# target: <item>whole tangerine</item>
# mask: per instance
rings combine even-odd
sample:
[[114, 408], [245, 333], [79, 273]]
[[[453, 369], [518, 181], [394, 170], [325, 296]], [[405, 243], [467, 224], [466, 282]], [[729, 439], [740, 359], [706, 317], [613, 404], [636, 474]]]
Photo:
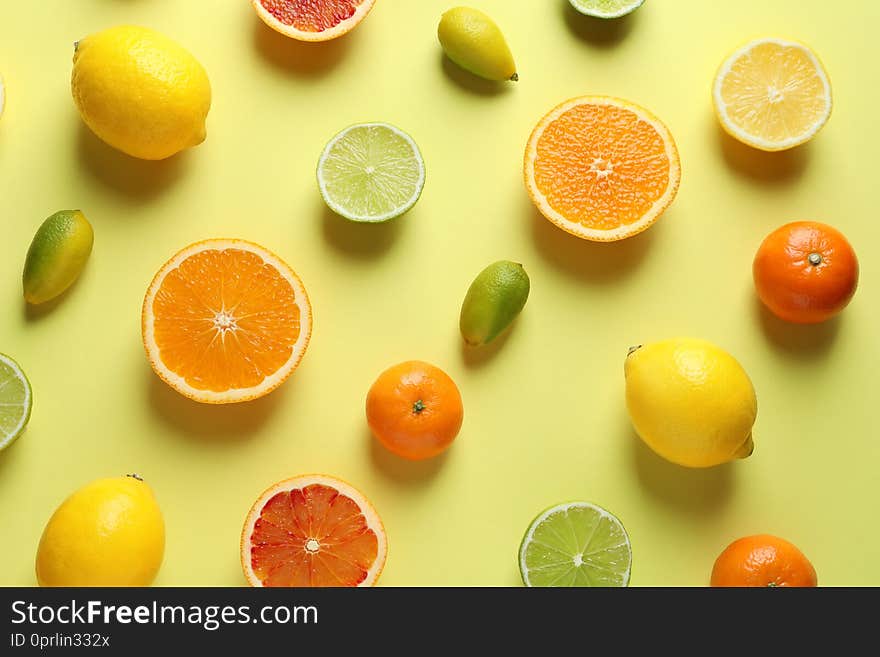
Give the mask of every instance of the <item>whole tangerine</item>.
[[727, 547], [716, 560], [712, 571], [710, 584], [714, 587], [817, 587], [817, 576], [814, 567], [802, 552], [789, 541], [770, 535], [753, 535], [736, 540]]
[[758, 296], [773, 314], [786, 321], [803, 324], [820, 323], [839, 313], [850, 302], [857, 288], [859, 273], [858, 259], [851, 245], [841, 232], [824, 223], [801, 221], [784, 225], [767, 236], [758, 250], [753, 263], [753, 275]]
[[438, 455], [449, 447], [459, 433], [463, 419], [463, 408], [461, 395], [454, 381], [442, 370], [428, 363], [414, 360], [401, 363], [382, 372], [370, 388], [366, 400], [366, 416], [371, 431], [384, 447], [397, 455], [410, 460], [420, 460]]

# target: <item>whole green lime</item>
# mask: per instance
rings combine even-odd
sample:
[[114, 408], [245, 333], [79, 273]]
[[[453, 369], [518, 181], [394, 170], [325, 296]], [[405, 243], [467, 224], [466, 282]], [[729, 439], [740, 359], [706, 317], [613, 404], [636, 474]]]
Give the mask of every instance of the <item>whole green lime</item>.
[[462, 306], [460, 318], [460, 331], [466, 343], [472, 346], [484, 345], [492, 341], [509, 326], [522, 310], [527, 300], [530, 289], [530, 280], [522, 265], [509, 261], [500, 261], [487, 266], [473, 281], [468, 291]]
[[94, 239], [92, 226], [80, 210], [66, 210], [57, 212], [43, 222], [34, 237], [27, 254], [23, 275], [24, 299], [31, 304], [41, 304], [59, 296], [73, 284], [83, 269], [91, 253]]

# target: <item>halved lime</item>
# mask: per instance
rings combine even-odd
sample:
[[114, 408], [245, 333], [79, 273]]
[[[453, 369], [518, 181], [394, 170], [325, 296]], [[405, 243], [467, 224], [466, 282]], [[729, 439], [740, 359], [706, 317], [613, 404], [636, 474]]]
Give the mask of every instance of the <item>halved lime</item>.
[[10, 357], [0, 354], [0, 450], [2, 450], [14, 441], [24, 430], [29, 420], [32, 406], [32, 396], [30, 384], [26, 376], [18, 364]]
[[519, 554], [520, 571], [524, 584], [529, 587], [625, 587], [629, 583], [632, 559], [629, 537], [620, 521], [605, 509], [587, 502], [570, 502], [557, 505], [546, 510], [533, 520], [522, 541]]
[[636, 10], [643, 4], [645, 0], [569, 0], [572, 7], [579, 12], [589, 16], [606, 19], [618, 18], [626, 15]]
[[411, 137], [400, 129], [385, 123], [365, 123], [349, 127], [338, 134], [327, 144], [319, 160], [317, 170], [318, 185], [325, 202], [333, 211], [350, 220], [362, 222], [382, 222], [403, 214], [417, 202], [425, 183], [425, 167], [420, 151]]

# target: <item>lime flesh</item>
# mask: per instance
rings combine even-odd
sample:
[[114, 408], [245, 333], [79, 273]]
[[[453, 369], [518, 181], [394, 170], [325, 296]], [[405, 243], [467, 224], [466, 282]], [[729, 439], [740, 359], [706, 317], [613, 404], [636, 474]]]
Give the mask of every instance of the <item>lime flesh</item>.
[[520, 571], [524, 584], [529, 587], [625, 587], [629, 583], [632, 559], [630, 542], [624, 527], [616, 517], [600, 507], [586, 502], [569, 502], [552, 507], [542, 513], [532, 522], [521, 543], [519, 558]]
[[337, 134], [326, 146], [320, 158], [317, 169], [318, 185], [323, 198], [330, 209], [348, 219], [361, 222], [382, 222], [403, 214], [415, 204], [420, 196], [425, 183], [425, 166], [419, 149], [410, 136], [396, 127], [383, 123], [366, 123], [352, 126]]
[[576, 11], [589, 16], [600, 18], [618, 18], [626, 15], [636, 10], [643, 4], [645, 0], [569, 0], [570, 4]]
[[5, 448], [18, 438], [24, 431], [30, 417], [32, 405], [32, 395], [29, 381], [18, 364], [10, 357], [0, 354], [0, 451]]

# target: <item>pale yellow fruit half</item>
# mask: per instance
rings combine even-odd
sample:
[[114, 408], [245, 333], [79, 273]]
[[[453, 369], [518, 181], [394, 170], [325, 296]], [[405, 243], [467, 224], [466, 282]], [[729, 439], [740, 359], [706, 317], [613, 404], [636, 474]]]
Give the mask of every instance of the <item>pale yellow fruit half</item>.
[[811, 48], [796, 42], [769, 38], [750, 42], [728, 57], [718, 70], [713, 89], [713, 100], [717, 116], [725, 131], [738, 140], [760, 150], [775, 151], [788, 149], [811, 140], [826, 123], [832, 111], [832, 95], [829, 79], [821, 62]]

